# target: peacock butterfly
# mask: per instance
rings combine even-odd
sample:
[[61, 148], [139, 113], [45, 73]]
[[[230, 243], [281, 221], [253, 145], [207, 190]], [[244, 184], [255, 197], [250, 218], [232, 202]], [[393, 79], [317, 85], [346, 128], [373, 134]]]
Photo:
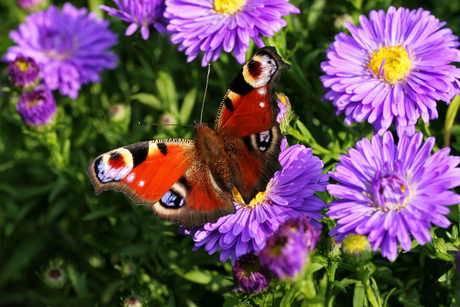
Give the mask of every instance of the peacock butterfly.
[[196, 140], [172, 139], [147, 141], [122, 147], [99, 156], [90, 164], [87, 173], [91, 179], [97, 194], [105, 190], [112, 189], [123, 192], [138, 205], [149, 205], [160, 218], [183, 224], [187, 229], [209, 222], [216, 222], [218, 218], [236, 212], [232, 199], [232, 188], [237, 189], [245, 203], [249, 203], [258, 193], [265, 190], [268, 182], [281, 167], [278, 159], [282, 136], [276, 119], [279, 109], [277, 105], [275, 92], [278, 80], [284, 71], [290, 68], [277, 53], [275, 47], [265, 47], [256, 52], [243, 67], [230, 86], [221, 103], [212, 129], [203, 123], [195, 121]]

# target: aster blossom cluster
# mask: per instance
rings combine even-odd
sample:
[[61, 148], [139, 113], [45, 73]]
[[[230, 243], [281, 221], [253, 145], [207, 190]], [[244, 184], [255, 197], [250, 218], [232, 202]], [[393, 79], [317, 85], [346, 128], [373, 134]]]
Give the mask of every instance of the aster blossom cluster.
[[340, 157], [341, 163], [336, 164], [336, 172], [329, 173], [339, 184], [329, 184], [327, 189], [330, 194], [341, 199], [332, 201], [328, 206], [327, 216], [337, 220], [337, 225], [329, 235], [337, 235], [336, 242], [341, 242], [347, 235], [355, 233], [367, 236], [374, 252], [380, 247], [382, 256], [394, 261], [398, 253], [398, 241], [406, 252], [411, 249], [411, 235], [422, 245], [432, 240], [429, 230], [432, 224], [445, 228], [451, 224], [445, 216], [450, 211], [446, 206], [460, 203], [460, 196], [449, 190], [460, 185], [460, 157], [449, 156], [450, 148], [443, 148], [430, 156], [436, 140], [430, 136], [422, 146], [423, 137], [422, 133], [417, 133], [410, 137], [404, 134], [396, 146], [391, 132], [386, 132], [382, 137], [375, 135], [370, 143], [367, 139], [357, 142], [356, 149], [350, 149], [349, 153]]
[[104, 5], [100, 5], [99, 8], [108, 12], [112, 16], [117, 17], [126, 22], [130, 23], [124, 35], [129, 36], [136, 32], [140, 28], [141, 35], [144, 40], [148, 39], [150, 34], [149, 27], [151, 24], [160, 33], [165, 31], [163, 14], [164, 12], [164, 0], [113, 0], [119, 9], [117, 9]]
[[310, 223], [310, 219], [305, 216], [299, 216], [288, 220], [280, 226], [275, 234], [268, 239], [266, 245], [258, 254], [260, 260], [261, 266], [263, 270], [270, 273], [280, 279], [289, 278], [293, 278], [301, 273], [306, 263], [308, 254], [315, 248], [320, 236], [320, 231], [316, 230]]
[[37, 84], [39, 77], [39, 68], [34, 59], [29, 57], [25, 57], [20, 53], [13, 62], [12, 60], [8, 65], [8, 72], [10, 80], [13, 84], [15, 86], [21, 89], [21, 90], [33, 87]]
[[8, 64], [8, 70], [9, 78], [13, 86], [13, 90], [17, 92], [20, 96], [16, 105], [16, 109], [25, 123], [30, 126], [38, 126], [45, 125], [51, 122], [55, 114], [57, 109], [55, 100], [50, 90], [44, 85], [39, 83], [39, 68], [33, 58], [25, 57], [21, 54], [19, 54], [16, 59]]
[[268, 288], [271, 279], [260, 271], [261, 267], [260, 262], [258, 257], [252, 253], [248, 253], [238, 258], [232, 267], [233, 273], [233, 277], [235, 284], [239, 290], [249, 293], [255, 293], [260, 292]]
[[172, 34], [171, 42], [179, 45], [180, 52], [184, 50], [189, 62], [196, 58], [200, 52], [204, 51], [202, 66], [206, 66], [211, 61], [216, 61], [222, 51], [229, 53], [233, 51], [238, 62], [242, 64], [245, 62], [245, 54], [249, 46], [251, 37], [259, 48], [264, 47], [264, 43], [261, 36], [272, 37], [276, 31], [287, 25], [286, 21], [280, 17], [292, 14], [297, 14], [301, 12], [286, 0], [235, 0], [231, 1], [219, 0], [199, 0], [195, 1], [179, 0], [166, 0], [166, 8], [164, 16], [168, 19], [167, 31]]
[[33, 11], [38, 9], [45, 8], [47, 5], [48, 7], [48, 0], [16, 0], [16, 2], [21, 8], [22, 9], [26, 11]]
[[374, 131], [381, 135], [395, 122], [399, 137], [404, 133], [411, 135], [415, 132], [415, 125], [419, 117], [426, 123], [430, 120], [438, 117], [436, 101], [441, 100], [449, 104], [454, 95], [460, 95], [460, 70], [449, 63], [460, 62], [459, 39], [447, 28], [442, 28], [445, 24], [423, 9], [413, 10], [390, 7], [387, 12], [381, 11], [371, 11], [369, 19], [361, 14], [359, 27], [348, 22], [347, 27], [352, 36], [342, 33], [338, 34], [326, 54], [328, 60], [320, 65], [326, 74], [320, 78], [327, 91], [323, 99], [332, 101], [338, 115], [345, 113], [345, 124], [366, 120], [374, 126]]
[[72, 98], [77, 98], [81, 85], [90, 82], [96, 82], [100, 80], [99, 73], [106, 68], [112, 69], [116, 67], [117, 56], [111, 51], [106, 50], [117, 43], [117, 36], [108, 29], [109, 23], [101, 19], [96, 19], [95, 13], [90, 13], [84, 8], [78, 9], [69, 3], [65, 3], [61, 12], [56, 6], [51, 6], [45, 11], [39, 11], [27, 16], [25, 24], [21, 24], [18, 30], [11, 31], [9, 36], [17, 45], [9, 48], [4, 58], [8, 61], [14, 61], [19, 54], [33, 58], [40, 68], [44, 84], [51, 90], [59, 89], [61, 95], [67, 95]]
[[52, 120], [56, 112], [56, 103], [54, 98], [50, 90], [45, 86], [41, 85], [32, 90], [28, 92], [23, 93], [18, 102], [16, 108], [23, 120], [26, 124], [33, 125], [37, 126], [47, 124]]
[[281, 145], [282, 150], [278, 158], [283, 169], [275, 173], [274, 177], [269, 181], [266, 191], [260, 193], [247, 206], [239, 196], [234, 194], [236, 214], [221, 217], [216, 223], [208, 223], [191, 230], [195, 242], [194, 251], [203, 246], [208, 253], [212, 254], [221, 248], [220, 259], [224, 263], [230, 256], [233, 263], [240, 256], [253, 251], [258, 251], [264, 248], [267, 239], [273, 235], [281, 224], [290, 218], [305, 215], [311, 218], [310, 224], [318, 230], [323, 226], [317, 221], [323, 219], [320, 210], [325, 209], [325, 203], [313, 194], [317, 191], [324, 191], [328, 181], [328, 175], [322, 173], [323, 162], [317, 157], [312, 155], [312, 150], [302, 145], [294, 145], [286, 148], [288, 142], [284, 139]]

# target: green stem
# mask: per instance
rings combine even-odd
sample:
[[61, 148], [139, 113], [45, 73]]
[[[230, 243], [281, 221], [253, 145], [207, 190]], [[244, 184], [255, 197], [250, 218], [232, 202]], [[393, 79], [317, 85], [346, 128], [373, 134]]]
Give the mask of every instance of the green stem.
[[358, 277], [361, 281], [365, 290], [366, 296], [371, 306], [376, 307], [380, 307], [380, 306], [373, 292], [370, 284], [368, 272], [367, 268], [357, 268], [356, 271]]
[[318, 302], [313, 303], [317, 298], [318, 293], [313, 280], [313, 275], [309, 268], [307, 264], [307, 268], [304, 270], [303, 274], [303, 278], [302, 278], [298, 281], [300, 282], [299, 287], [300, 292], [304, 295], [308, 304], [308, 306], [315, 307], [324, 307], [324, 303]]
[[334, 261], [336, 262], [329, 261], [328, 268], [327, 267], [328, 277], [328, 282], [329, 286], [327, 296], [327, 301], [328, 301], [332, 298], [334, 286], [335, 276], [336, 271], [338, 267], [338, 262]]
[[331, 153], [331, 151], [323, 147], [316, 142], [312, 137], [308, 138], [303, 135], [299, 132], [291, 127], [288, 130], [288, 134], [294, 137], [300, 141], [305, 142], [308, 146], [312, 148], [314, 154], [327, 154]]
[[[379, 307], [379, 305], [373, 292], [369, 282], [369, 279], [366, 278], [362, 280], [363, 285], [365, 289], [366, 295], [368, 299], [372, 306], [377, 307]], [[366, 280], [366, 283], [364, 283], [364, 280]]]
[[451, 130], [454, 123], [455, 118], [458, 112], [460, 105], [460, 96], [455, 96], [451, 102], [448, 108], [446, 115], [445, 123], [444, 128], [444, 147], [449, 147], [450, 145], [450, 140]]

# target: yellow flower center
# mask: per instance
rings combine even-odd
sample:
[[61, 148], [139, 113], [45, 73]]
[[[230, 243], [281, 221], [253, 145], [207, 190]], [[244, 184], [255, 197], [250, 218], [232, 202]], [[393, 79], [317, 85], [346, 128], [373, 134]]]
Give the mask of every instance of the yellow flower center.
[[17, 61], [16, 64], [21, 71], [23, 72], [29, 70], [30, 68], [27, 62], [28, 61]]
[[242, 10], [243, 7], [247, 0], [215, 0], [214, 3], [214, 7], [215, 11], [221, 14], [229, 15], [233, 15], [238, 12]]
[[273, 247], [269, 252], [271, 255], [277, 256], [281, 255], [281, 252], [283, 248], [286, 244], [287, 243], [287, 239], [282, 237], [281, 242], [279, 242], [274, 246]]
[[232, 189], [232, 193], [234, 201], [244, 207], [246, 207], [250, 209], [253, 209], [258, 205], [262, 203], [267, 201], [266, 197], [266, 193], [268, 192], [271, 185], [271, 183], [269, 182], [265, 191], [261, 192], [260, 192], [253, 198], [249, 204], [246, 204], [242, 198], [239, 192], [235, 187]]
[[246, 277], [246, 278], [250, 279], [251, 277], [251, 273], [255, 273], [259, 272], [260, 268], [260, 264], [258, 263], [245, 263], [244, 274]]
[[288, 105], [287, 97], [284, 94], [280, 93], [275, 93], [277, 94], [277, 98], [280, 99], [285, 106], [289, 106]]
[[389, 83], [393, 84], [398, 81], [400, 81], [407, 76], [410, 70], [411, 66], [411, 61], [407, 52], [406, 49], [399, 45], [395, 47], [393, 46], [388, 47], [386, 46], [382, 47], [376, 52], [372, 53], [371, 58], [367, 65], [376, 75], [384, 79]]
[[27, 101], [27, 103], [26, 103], [29, 108], [35, 107], [35, 106], [39, 105], [40, 102], [39, 99], [36, 99], [32, 100]]
[[367, 250], [370, 250], [370, 244], [368, 240], [365, 236], [356, 234], [354, 235], [350, 235], [348, 236], [344, 239], [342, 244], [352, 253], [360, 253]]

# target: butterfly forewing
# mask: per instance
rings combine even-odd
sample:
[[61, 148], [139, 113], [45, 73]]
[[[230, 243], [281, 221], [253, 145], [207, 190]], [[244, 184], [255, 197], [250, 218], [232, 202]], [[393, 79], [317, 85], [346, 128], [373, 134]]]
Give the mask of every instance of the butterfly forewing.
[[244, 66], [232, 83], [221, 103], [214, 126], [218, 133], [226, 142], [230, 153], [238, 168], [235, 174], [234, 184], [247, 204], [259, 192], [264, 191], [268, 182], [273, 176], [276, 171], [281, 169], [278, 158], [282, 136], [276, 118], [279, 111], [276, 99], [276, 89], [279, 78], [285, 70], [289, 69], [289, 65], [284, 63], [273, 47], [267, 47], [258, 51]]
[[188, 169], [192, 163], [194, 158], [194, 141], [182, 139], [170, 139], [172, 140], [151, 141], [138, 143], [113, 150], [98, 157], [92, 162], [87, 171], [93, 183], [97, 194], [104, 190], [113, 189], [123, 192], [134, 200], [138, 204], [150, 205], [158, 201], [184, 173]]
[[214, 129], [220, 133], [224, 133], [231, 137], [243, 137], [255, 133], [259, 133], [270, 129], [276, 122], [276, 116], [280, 112], [276, 101], [276, 89], [279, 78], [285, 70], [289, 69], [289, 65], [284, 63], [274, 47], [265, 47], [257, 52], [243, 67], [230, 86], [220, 105], [214, 126]]

